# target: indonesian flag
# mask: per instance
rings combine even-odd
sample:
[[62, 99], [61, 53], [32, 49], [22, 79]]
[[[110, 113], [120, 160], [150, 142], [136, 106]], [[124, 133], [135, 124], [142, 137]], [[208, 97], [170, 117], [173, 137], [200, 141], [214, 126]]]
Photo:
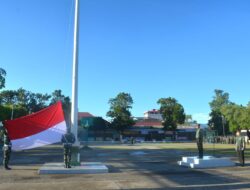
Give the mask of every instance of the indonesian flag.
[[55, 143], [60, 142], [63, 134], [65, 134], [67, 130], [63, 112], [62, 108], [62, 104], [63, 103], [59, 102], [46, 108], [40, 111], [27, 116], [22, 117], [14, 120], [9, 120], [4, 122], [4, 126], [7, 130], [10, 139], [12, 144], [12, 150], [19, 151], [19, 150], [30, 149], [47, 145]]

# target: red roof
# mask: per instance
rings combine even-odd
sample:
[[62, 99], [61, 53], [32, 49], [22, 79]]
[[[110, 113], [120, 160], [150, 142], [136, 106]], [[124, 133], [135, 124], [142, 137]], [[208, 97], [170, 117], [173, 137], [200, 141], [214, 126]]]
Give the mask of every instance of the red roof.
[[135, 122], [134, 127], [150, 127], [163, 128], [162, 122], [160, 120], [152, 119], [146, 119], [142, 120], [136, 121], [136, 124]]
[[93, 115], [88, 112], [78, 112], [78, 117], [79, 119], [89, 117], [94, 117], [94, 115]]

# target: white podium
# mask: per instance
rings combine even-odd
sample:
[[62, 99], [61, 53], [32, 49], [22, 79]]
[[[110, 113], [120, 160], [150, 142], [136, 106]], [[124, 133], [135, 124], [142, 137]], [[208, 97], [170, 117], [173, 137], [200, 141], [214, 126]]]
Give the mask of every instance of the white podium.
[[201, 159], [197, 157], [182, 157], [182, 160], [177, 162], [179, 166], [187, 166], [191, 168], [207, 168], [222, 167], [226, 167], [235, 166], [235, 163], [230, 160], [230, 159], [225, 157], [219, 158], [218, 158], [211, 156], [205, 156]]

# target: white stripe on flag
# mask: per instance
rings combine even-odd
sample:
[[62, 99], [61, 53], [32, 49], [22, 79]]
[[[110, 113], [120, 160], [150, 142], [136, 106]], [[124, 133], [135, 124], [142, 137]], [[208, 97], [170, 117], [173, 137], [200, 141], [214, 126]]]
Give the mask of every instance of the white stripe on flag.
[[66, 133], [66, 125], [65, 121], [63, 121], [48, 129], [34, 135], [19, 139], [13, 140], [11, 140], [12, 146], [12, 150], [17, 151], [23, 150], [26, 149], [30, 149], [34, 148], [51, 144], [56, 143], [61, 141], [62, 135]]

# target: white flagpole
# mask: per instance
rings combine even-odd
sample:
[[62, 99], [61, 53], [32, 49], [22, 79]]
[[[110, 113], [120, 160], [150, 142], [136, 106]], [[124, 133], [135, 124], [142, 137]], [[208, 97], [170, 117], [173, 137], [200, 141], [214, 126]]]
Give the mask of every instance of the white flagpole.
[[72, 96], [71, 115], [71, 125], [72, 133], [75, 135], [76, 139], [76, 143], [74, 144], [78, 144], [78, 140], [77, 136], [78, 132], [78, 26], [79, 10], [78, 8], [79, 4], [79, 0], [75, 0], [75, 7], [74, 26], [74, 41], [73, 60], [73, 64], [72, 83]]

